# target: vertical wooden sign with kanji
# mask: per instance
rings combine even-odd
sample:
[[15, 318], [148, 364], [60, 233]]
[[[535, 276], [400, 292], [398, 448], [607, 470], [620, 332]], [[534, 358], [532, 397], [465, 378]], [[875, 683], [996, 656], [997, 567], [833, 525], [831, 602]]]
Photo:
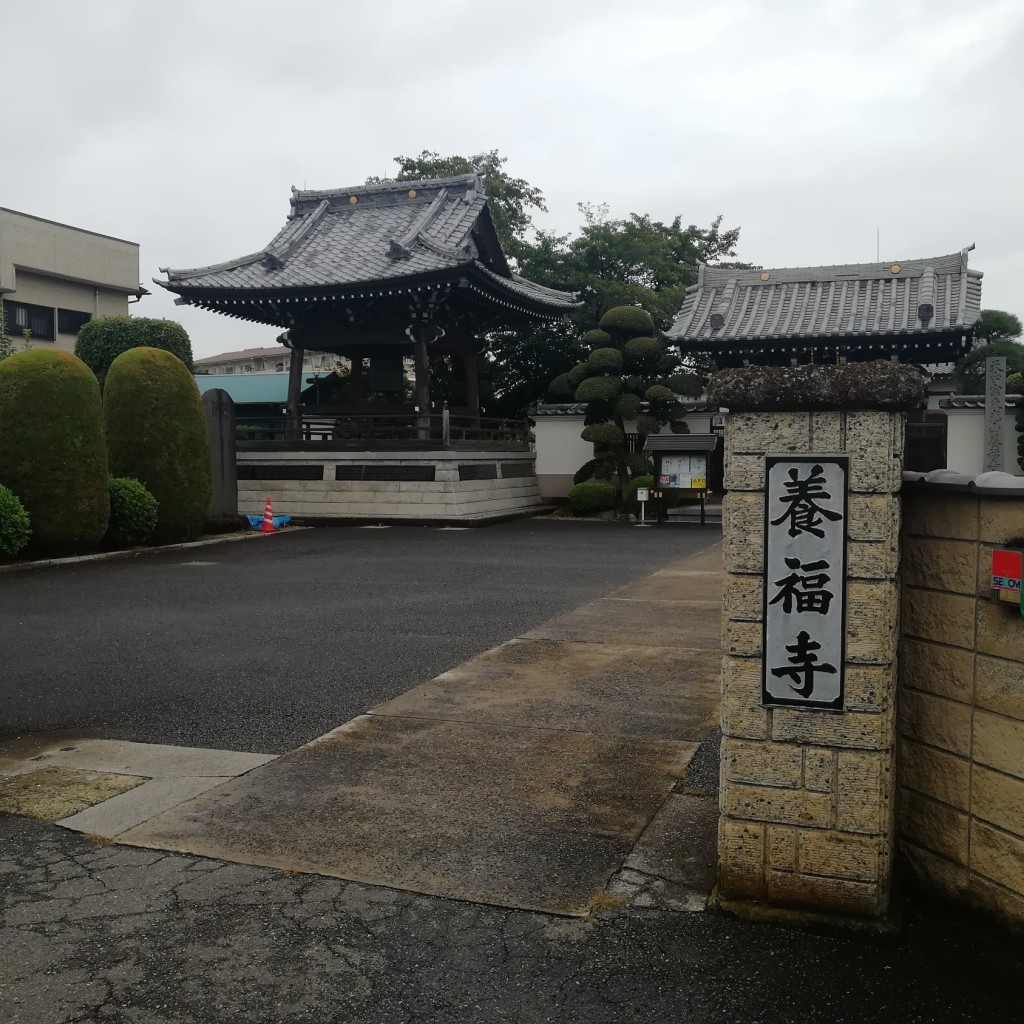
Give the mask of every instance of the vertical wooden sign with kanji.
[[764, 620], [762, 701], [765, 706], [843, 711], [846, 601], [848, 457], [836, 456], [767, 456], [766, 465]]

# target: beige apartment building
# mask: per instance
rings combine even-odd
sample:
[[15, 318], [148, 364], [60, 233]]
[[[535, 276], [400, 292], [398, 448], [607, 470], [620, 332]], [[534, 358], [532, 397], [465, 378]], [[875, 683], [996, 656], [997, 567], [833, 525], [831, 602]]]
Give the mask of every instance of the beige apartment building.
[[0, 297], [4, 306], [7, 334], [18, 342], [28, 329], [32, 346], [52, 346], [73, 352], [78, 329], [93, 317], [128, 314], [130, 301], [148, 293], [139, 283], [139, 244], [0, 207]]
[[[275, 372], [288, 373], [291, 351], [279, 345], [227, 352], [194, 360], [196, 375], [241, 374]], [[331, 370], [336, 364], [348, 362], [330, 353], [311, 352], [307, 350], [303, 358], [303, 368], [311, 370]]]

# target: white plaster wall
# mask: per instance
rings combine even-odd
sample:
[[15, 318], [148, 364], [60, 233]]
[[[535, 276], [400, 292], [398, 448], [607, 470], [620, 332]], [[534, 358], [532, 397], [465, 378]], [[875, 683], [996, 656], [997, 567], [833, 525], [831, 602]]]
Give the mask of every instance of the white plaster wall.
[[537, 476], [572, 475], [585, 463], [593, 457], [593, 444], [583, 441], [580, 435], [584, 427], [584, 416], [538, 416], [535, 421], [536, 457]]
[[[975, 475], [984, 472], [985, 420], [984, 410], [963, 410], [947, 409], [947, 468], [960, 473]], [[1004, 417], [1004, 458], [1002, 471], [1017, 475], [1023, 475], [1017, 460], [1017, 434], [1015, 428], [1015, 413], [1011, 412]]]

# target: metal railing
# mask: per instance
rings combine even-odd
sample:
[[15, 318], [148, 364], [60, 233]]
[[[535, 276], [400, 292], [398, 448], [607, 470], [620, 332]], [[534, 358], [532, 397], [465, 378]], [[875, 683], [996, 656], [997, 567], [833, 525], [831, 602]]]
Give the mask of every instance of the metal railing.
[[454, 448], [508, 450], [527, 450], [529, 446], [529, 421], [451, 415], [445, 411], [423, 415], [417, 413], [332, 415], [304, 414], [298, 417], [239, 417], [236, 422], [236, 436], [239, 449], [260, 450], [287, 448], [335, 450], [382, 450]]

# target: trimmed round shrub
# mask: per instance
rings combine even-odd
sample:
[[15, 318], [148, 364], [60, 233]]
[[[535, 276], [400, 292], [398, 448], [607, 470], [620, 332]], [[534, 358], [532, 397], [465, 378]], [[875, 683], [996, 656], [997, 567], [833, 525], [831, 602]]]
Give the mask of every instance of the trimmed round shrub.
[[123, 316], [109, 316], [88, 321], [78, 332], [74, 353], [89, 366], [102, 384], [114, 360], [123, 353], [134, 348], [146, 347], [159, 349], [170, 352], [183, 362], [190, 372], [194, 370], [191, 344], [187, 333], [181, 325], [171, 320]]
[[626, 454], [626, 462], [631, 476], [641, 475], [645, 475], [649, 476], [653, 474], [653, 464], [650, 458], [649, 458], [641, 452], [632, 452]]
[[669, 352], [662, 356], [658, 361], [657, 368], [661, 373], [669, 373], [681, 365], [682, 359], [674, 353]]
[[587, 363], [596, 373], [612, 373], [617, 374], [621, 373], [623, 365], [623, 356], [619, 350], [609, 347], [604, 347], [593, 350], [588, 358]]
[[660, 358], [664, 351], [662, 343], [655, 338], [637, 337], [626, 342], [624, 349], [627, 359], [634, 365], [652, 365]]
[[605, 331], [598, 329], [594, 329], [584, 333], [580, 339], [582, 344], [588, 348], [593, 349], [603, 348], [609, 345], [612, 340], [610, 335]]
[[576, 400], [580, 402], [599, 401], [613, 402], [621, 391], [621, 381], [615, 378], [605, 377], [592, 377], [581, 382], [575, 393]]
[[190, 540], [200, 534], [207, 519], [211, 497], [211, 474], [209, 444], [204, 412], [196, 382], [182, 361], [168, 352], [148, 347], [133, 349], [118, 356], [110, 366], [104, 393], [103, 409], [112, 474], [140, 480], [158, 502], [157, 522], [152, 538], [158, 544]]
[[688, 374], [684, 373], [670, 376], [666, 379], [665, 383], [676, 395], [699, 395], [702, 389], [699, 379], [696, 374]]
[[158, 501], [142, 483], [132, 478], [116, 477], [110, 479], [110, 519], [106, 538], [111, 545], [128, 547], [140, 545], [150, 538], [157, 524], [158, 512]]
[[602, 317], [599, 323], [599, 328], [612, 335], [616, 334], [633, 336], [638, 335], [653, 336], [655, 328], [654, 322], [649, 313], [637, 306], [617, 306], [607, 311]]
[[640, 397], [634, 394], [622, 394], [618, 400], [617, 407], [619, 413], [624, 420], [633, 420], [640, 413], [642, 405]]
[[659, 384], [654, 384], [646, 390], [644, 398], [649, 402], [675, 401], [675, 393], [669, 388]]
[[622, 443], [625, 439], [623, 432], [614, 423], [601, 423], [585, 427], [581, 435], [583, 440], [597, 444], [612, 445]]
[[594, 458], [585, 463], [574, 475], [573, 480], [574, 484], [582, 483], [592, 479], [603, 480], [609, 480], [614, 472], [608, 458]]
[[12, 558], [25, 548], [31, 535], [31, 526], [29, 516], [18, 497], [8, 488], [0, 485], [0, 557]]
[[570, 382], [568, 373], [564, 373], [557, 376], [551, 383], [548, 388], [549, 394], [556, 396], [572, 396], [574, 388]]
[[587, 482], [574, 485], [569, 492], [569, 503], [575, 515], [593, 515], [612, 510], [615, 505], [617, 493], [614, 487], [609, 483]]
[[585, 361], [576, 365], [568, 372], [567, 377], [570, 385], [574, 392], [585, 379], [595, 375], [596, 371], [590, 366], [588, 362]]
[[94, 550], [106, 533], [109, 510], [107, 454], [104, 438], [100, 391], [95, 376], [83, 362], [71, 354], [59, 350], [35, 348], [16, 353], [0, 363], [0, 480], [19, 498], [30, 518], [32, 533], [28, 549], [31, 554], [50, 556], [74, 555]]
[[690, 434], [690, 428], [685, 420], [672, 420], [669, 425], [670, 431], [674, 434]]
[[647, 435], [658, 432], [660, 424], [657, 418], [648, 414], [642, 414], [636, 418], [636, 428], [639, 435]]
[[1024, 373], [1018, 372], [1009, 374], [1006, 378], [1006, 389], [1007, 393], [1020, 393], [1024, 387]]
[[639, 376], [631, 375], [623, 378], [622, 382], [623, 386], [626, 391], [639, 397], [642, 397], [646, 390], [647, 386], [645, 379]]

